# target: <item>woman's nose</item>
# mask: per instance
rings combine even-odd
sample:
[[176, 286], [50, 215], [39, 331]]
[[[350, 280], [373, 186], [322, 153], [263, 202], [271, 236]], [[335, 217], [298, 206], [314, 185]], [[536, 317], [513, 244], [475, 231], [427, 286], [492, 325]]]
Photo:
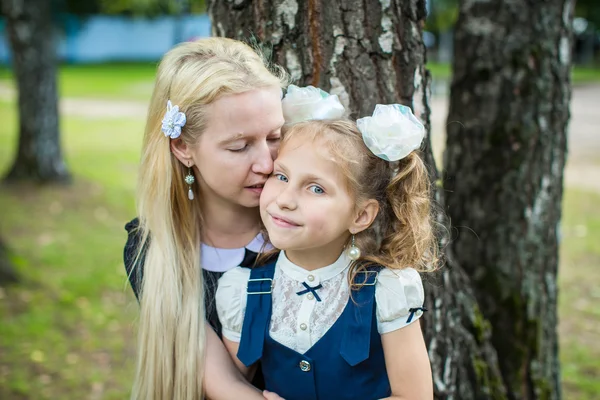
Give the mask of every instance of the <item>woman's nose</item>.
[[265, 142], [258, 145], [255, 156], [252, 166], [252, 172], [263, 175], [270, 175], [273, 170], [273, 161], [271, 149], [269, 147], [266, 142]]

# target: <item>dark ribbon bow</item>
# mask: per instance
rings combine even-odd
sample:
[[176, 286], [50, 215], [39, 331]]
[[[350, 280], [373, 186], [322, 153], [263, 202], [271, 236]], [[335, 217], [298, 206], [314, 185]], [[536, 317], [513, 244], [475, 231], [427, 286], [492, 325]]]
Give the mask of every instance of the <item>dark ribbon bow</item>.
[[322, 301], [321, 300], [316, 291], [317, 290], [323, 287], [322, 286], [321, 284], [320, 284], [314, 287], [309, 286], [306, 282], [302, 282], [302, 284], [305, 288], [305, 290], [300, 291], [295, 294], [299, 295], [303, 295], [308, 293], [312, 293], [315, 297], [318, 302]]
[[429, 310], [426, 309], [428, 308], [422, 307], [418, 307], [414, 308], [410, 308], [409, 310], [409, 314], [410, 313], [406, 322], [406, 323], [410, 323], [412, 320], [416, 312], [420, 310], [424, 312]]

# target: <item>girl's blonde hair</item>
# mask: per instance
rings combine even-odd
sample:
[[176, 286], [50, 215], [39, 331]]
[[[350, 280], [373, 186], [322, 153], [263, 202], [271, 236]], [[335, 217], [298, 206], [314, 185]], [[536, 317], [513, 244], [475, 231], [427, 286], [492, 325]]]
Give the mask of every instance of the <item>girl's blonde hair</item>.
[[355, 197], [357, 206], [369, 199], [376, 199], [379, 205], [379, 212], [373, 224], [366, 230], [355, 235], [356, 245], [361, 249], [361, 258], [350, 267], [350, 282], [355, 282], [354, 277], [370, 265], [380, 265], [393, 269], [412, 267], [419, 271], [431, 271], [437, 265], [437, 246], [434, 233], [431, 209], [430, 182], [426, 166], [416, 150], [395, 164], [375, 156], [365, 144], [355, 122], [344, 120], [311, 120], [284, 127], [282, 147], [299, 136], [302, 141], [313, 140], [330, 152], [345, 176], [348, 190]]
[[287, 83], [286, 76], [282, 69], [269, 67], [261, 56], [249, 46], [239, 41], [215, 37], [182, 44], [169, 51], [159, 65], [154, 89], [149, 108], [142, 151], [137, 200], [141, 242], [136, 261], [144, 257], [140, 297], [140, 317], [137, 366], [131, 398], [147, 400], [160, 399], [196, 400], [204, 397], [202, 391], [206, 319], [204, 305], [204, 292], [200, 262], [200, 234], [202, 198], [196, 184], [194, 188], [195, 200], [190, 202], [184, 178], [188, 169], [170, 152], [170, 141], [160, 129], [169, 99], [185, 113], [187, 120], [180, 137], [188, 145], [194, 145], [206, 129], [210, 104], [225, 95], [236, 94], [267, 87], [284, 87]]

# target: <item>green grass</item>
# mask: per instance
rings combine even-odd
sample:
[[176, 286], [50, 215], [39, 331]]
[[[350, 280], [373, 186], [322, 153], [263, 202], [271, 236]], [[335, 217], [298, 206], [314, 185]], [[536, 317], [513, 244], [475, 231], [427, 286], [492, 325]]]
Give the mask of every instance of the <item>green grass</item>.
[[[62, 115], [63, 140], [67, 163], [74, 176], [74, 185], [63, 187], [0, 187], [0, 235], [7, 240], [15, 255], [15, 261], [24, 281], [20, 286], [0, 290], [0, 399], [81, 399], [86, 398], [125, 399], [131, 385], [135, 347], [135, 321], [137, 317], [137, 304], [127, 284], [122, 262], [122, 249], [126, 236], [122, 225], [135, 214], [133, 199], [144, 117], [89, 119], [80, 116]], [[565, 399], [595, 399], [600, 391], [600, 314], [597, 305], [600, 301], [600, 278], [596, 268], [600, 263], [600, 195], [566, 188], [562, 229], [559, 312], [560, 318], [562, 376]], [[110, 89], [93, 81], [99, 76], [112, 77], [112, 83], [152, 82], [150, 71], [133, 73], [127, 78], [120, 77], [116, 66], [108, 65], [105, 72], [99, 65], [62, 70], [66, 82], [90, 85], [68, 89], [89, 98], [103, 97], [128, 98], [116, 84]], [[16, 111], [14, 103], [0, 101], [0, 173], [5, 172], [11, 163], [16, 144]]]
[[[63, 120], [64, 143], [68, 166], [74, 175], [74, 184], [67, 187], [3, 187], [0, 191], [0, 233], [8, 242], [16, 257], [18, 268], [24, 279], [22, 286], [1, 290], [0, 297], [0, 399], [75, 399], [92, 398], [125, 399], [131, 384], [135, 346], [134, 322], [137, 317], [137, 305], [127, 284], [122, 262], [122, 250], [126, 235], [122, 225], [134, 215], [133, 196], [143, 123], [142, 117], [137, 119], [108, 119], [91, 121], [81, 118], [68, 117]], [[15, 142], [15, 105], [0, 102], [0, 171], [6, 171]]]
[[561, 263], [559, 275], [559, 307], [561, 346], [560, 350], [561, 356], [563, 384], [566, 399], [575, 399], [588, 400], [597, 399], [600, 392], [600, 345], [598, 341], [600, 334], [600, 310], [597, 305], [600, 301], [600, 275], [597, 270], [600, 263], [600, 212], [597, 207], [600, 202], [600, 195], [579, 190], [566, 190], [563, 210], [564, 214], [562, 226]]
[[[153, 81], [156, 70], [157, 63], [113, 63], [115, 64], [65, 65], [60, 66], [58, 80], [60, 96], [68, 97], [118, 98], [122, 100], [136, 100], [148, 102], [153, 88]], [[0, 82], [12, 86], [12, 71], [5, 67], [0, 67]]]
[[[572, 71], [572, 82], [577, 84], [594, 83], [600, 82], [600, 66], [596, 67], [581, 67], [575, 66]], [[431, 63], [427, 63], [427, 67], [431, 72], [434, 79], [447, 80], [451, 78], [451, 66], [448, 64], [429, 62]]]

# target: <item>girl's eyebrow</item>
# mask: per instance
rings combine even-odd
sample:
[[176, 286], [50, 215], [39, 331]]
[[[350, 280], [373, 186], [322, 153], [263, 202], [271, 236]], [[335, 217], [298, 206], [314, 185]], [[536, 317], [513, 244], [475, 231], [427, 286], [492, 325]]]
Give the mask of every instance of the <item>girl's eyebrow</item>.
[[286, 173], [287, 169], [281, 162], [282, 161], [275, 160], [274, 163], [274, 169], [279, 169]]

